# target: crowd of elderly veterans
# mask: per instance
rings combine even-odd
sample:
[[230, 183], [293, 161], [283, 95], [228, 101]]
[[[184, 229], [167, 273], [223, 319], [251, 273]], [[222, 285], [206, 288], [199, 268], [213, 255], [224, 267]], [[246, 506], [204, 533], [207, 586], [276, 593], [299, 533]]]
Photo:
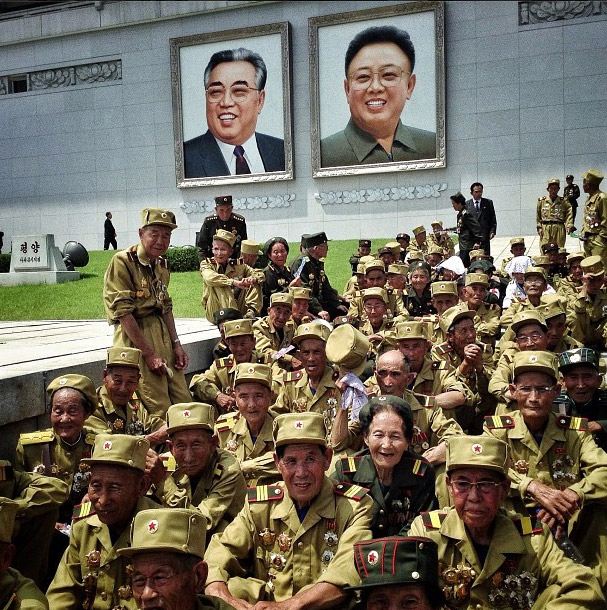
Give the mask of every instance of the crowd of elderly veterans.
[[[114, 336], [99, 389], [85, 375], [65, 374], [47, 384], [51, 429], [21, 434], [13, 462], [0, 463], [0, 609], [144, 610], [297, 610], [357, 607], [366, 610], [607, 608], [607, 393], [601, 356], [607, 341], [607, 294], [605, 286], [607, 196], [598, 189], [600, 174], [592, 169], [584, 178], [586, 252], [562, 253], [561, 231], [543, 231], [542, 256], [528, 256], [523, 238], [511, 239], [511, 254], [497, 271], [485, 249], [497, 228], [480, 229], [482, 185], [473, 184], [469, 203], [459, 192], [451, 198], [457, 212], [460, 255], [440, 222], [414, 228], [414, 243], [405, 233], [380, 246], [364, 238], [350, 261], [354, 274], [341, 294], [331, 285], [324, 267], [329, 245], [325, 233], [306, 234], [288, 267], [289, 242], [278, 236], [264, 244], [265, 267], [258, 264], [259, 245], [247, 239], [245, 219], [233, 213], [231, 197], [217, 197], [217, 213], [206, 219], [199, 243], [205, 314], [221, 331], [211, 366], [186, 380], [188, 358], [176, 330], [169, 290], [170, 271], [165, 257], [176, 222], [170, 210], [144, 209], [138, 243], [113, 257], [105, 275], [104, 302]], [[543, 218], [544, 198], [538, 201], [539, 223]]]

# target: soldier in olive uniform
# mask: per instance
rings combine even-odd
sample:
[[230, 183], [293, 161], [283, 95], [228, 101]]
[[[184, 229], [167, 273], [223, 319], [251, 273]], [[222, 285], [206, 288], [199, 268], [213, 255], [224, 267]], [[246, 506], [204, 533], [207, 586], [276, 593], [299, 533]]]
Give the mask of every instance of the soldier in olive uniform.
[[350, 256], [349, 261], [353, 274], [356, 273], [357, 268], [361, 258], [370, 255], [372, 243], [370, 239], [359, 239], [358, 244], [358, 249], [355, 255]]
[[439, 584], [447, 600], [446, 607], [473, 610], [488, 608], [537, 608], [571, 610], [605, 608], [605, 602], [599, 586], [590, 569], [568, 559], [557, 546], [547, 527], [537, 520], [503, 511], [500, 507], [507, 497], [510, 484], [508, 447], [506, 443], [490, 436], [459, 436], [447, 440], [447, 484], [454, 508], [426, 513], [414, 519], [409, 535], [429, 538], [438, 544]]
[[415, 239], [415, 243], [410, 247], [420, 252], [424, 255], [426, 254], [428, 250], [427, 233], [425, 227], [422, 225], [411, 229]]
[[144, 496], [149, 486], [149, 479], [145, 472], [149, 441], [139, 436], [97, 434], [92, 457], [84, 460], [90, 467], [89, 501], [82, 505], [72, 524], [69, 544], [47, 593], [50, 609], [69, 608], [85, 608], [89, 610], [110, 610], [118, 606], [129, 610], [137, 608], [132, 593], [127, 558], [116, 555], [118, 550], [128, 545], [132, 520], [137, 512], [157, 507], [156, 503]]
[[355, 297], [357, 293], [365, 288], [365, 264], [359, 262], [354, 273], [347, 283], [342, 294], [342, 298], [348, 303], [351, 303], [353, 298]]
[[607, 264], [607, 194], [601, 191], [599, 187], [604, 176], [596, 169], [589, 169], [583, 176], [583, 190], [588, 196], [584, 205], [582, 236], [584, 240], [584, 251], [587, 257], [597, 255], [601, 257], [604, 266]]
[[440, 325], [440, 316], [449, 309], [459, 304], [459, 296], [456, 281], [448, 281], [440, 280], [432, 283], [430, 287], [432, 298], [432, 305], [436, 310], [436, 314], [424, 316], [420, 318], [415, 318], [414, 321], [427, 321], [431, 326], [432, 331], [430, 337], [433, 344], [440, 344], [446, 340], [446, 336]]
[[297, 287], [290, 287], [289, 292], [293, 299], [291, 318], [296, 325], [298, 326], [303, 323], [308, 323], [317, 317], [309, 311], [309, 307], [311, 300], [311, 291], [309, 288]]
[[247, 239], [247, 231], [245, 218], [239, 214], [233, 213], [233, 205], [232, 196], [227, 195], [215, 197], [215, 214], [206, 217], [199, 233], [197, 243], [199, 259], [201, 263], [206, 258], [212, 258], [212, 242], [216, 234], [220, 229], [231, 233], [235, 236], [233, 257], [237, 258], [240, 253], [240, 247], [241, 241]]
[[547, 327], [547, 343], [546, 350], [559, 355], [561, 352], [580, 347], [583, 347], [581, 343], [569, 335], [569, 331], [567, 325], [567, 318], [566, 302], [563, 297], [557, 294], [543, 295], [541, 299], [542, 304], [539, 308], [544, 317]]
[[87, 418], [86, 425], [96, 432], [103, 432], [113, 434], [127, 434], [135, 436], [145, 435], [152, 445], [162, 444], [166, 439], [166, 426], [164, 420], [149, 413], [142, 401], [137, 390], [140, 379], [141, 353], [137, 348], [118, 347], [108, 348], [106, 359], [106, 367], [103, 373], [103, 385], [97, 389], [97, 400], [95, 412]]
[[[218, 440], [214, 433], [213, 406], [202, 403], [173, 404], [167, 413], [167, 420], [169, 439], [167, 443], [174, 460], [167, 460], [170, 472], [164, 471], [159, 479], [153, 481], [156, 485], [155, 495], [165, 507], [195, 508], [199, 510], [206, 520], [208, 538], [215, 532], [223, 530], [243, 506], [246, 490], [246, 484], [237, 460], [228, 450], [218, 448]], [[172, 468], [173, 462], [177, 468]]]
[[19, 504], [7, 498], [0, 498], [0, 609], [5, 610], [48, 610], [48, 602], [45, 596], [32, 580], [21, 575], [20, 571], [10, 567], [15, 551], [15, 547], [12, 543], [12, 538], [16, 514], [19, 509]]
[[237, 458], [248, 486], [272, 483], [280, 479], [273, 460], [274, 445], [272, 436], [273, 416], [267, 412], [272, 402], [272, 372], [269, 366], [262, 364], [245, 364], [237, 364], [234, 385], [234, 395], [236, 402], [237, 412], [222, 415], [216, 420], [215, 428], [220, 447], [230, 452]]
[[263, 270], [265, 278], [262, 287], [263, 300], [262, 315], [267, 315], [267, 310], [270, 305], [270, 299], [271, 295], [277, 292], [288, 292], [291, 286], [299, 286], [302, 279], [296, 278], [286, 265], [286, 261], [289, 251], [289, 245], [286, 239], [282, 237], [273, 237], [266, 242], [264, 246], [264, 254], [269, 260], [268, 264]]
[[325, 474], [331, 464], [332, 452], [326, 441], [327, 434], [323, 416], [317, 413], [289, 413], [277, 417], [274, 424], [275, 461], [285, 483], [251, 488], [248, 493], [248, 501], [238, 516], [222, 534], [213, 537], [205, 555], [209, 568], [206, 592], [239, 607], [239, 599], [254, 604], [259, 601], [293, 603], [312, 608], [341, 606], [348, 598], [344, 588], [358, 583], [353, 556], [353, 542], [371, 539], [370, 524], [372, 502], [364, 488], [345, 482], [334, 484]]
[[445, 259], [455, 255], [455, 248], [453, 240], [449, 236], [446, 230], [444, 230], [442, 221], [436, 220], [431, 223], [433, 231], [427, 238], [429, 245], [435, 244], [442, 248], [443, 254]]
[[568, 273], [565, 277], [561, 278], [556, 289], [558, 294], [564, 296], [568, 300], [574, 300], [582, 287], [582, 278], [583, 274], [580, 263], [585, 257], [584, 252], [578, 251], [567, 256]]
[[[580, 196], [580, 190], [578, 185], [573, 182], [574, 176], [570, 174], [566, 176], [566, 186], [564, 187], [563, 196], [570, 204], [572, 209], [572, 221], [575, 226], [575, 221], [578, 204], [578, 200]], [[574, 231], [577, 229], [574, 225]]]
[[548, 181], [547, 191], [549, 196], [543, 196], [538, 199], [536, 211], [536, 220], [537, 232], [540, 238], [540, 246], [549, 243], [556, 243], [560, 247], [564, 247], [567, 233], [573, 233], [573, 222], [570, 202], [557, 195], [560, 188], [560, 181], [554, 177]]
[[393, 333], [394, 325], [394, 320], [390, 317], [388, 307], [388, 296], [385, 289], [376, 287], [378, 288], [369, 288], [363, 291], [363, 309], [365, 318], [364, 323], [359, 327], [360, 332], [368, 338], [372, 346], [369, 358], [374, 360], [377, 356], [378, 350], [381, 344]]
[[430, 267], [425, 261], [413, 261], [409, 267], [409, 289], [402, 294], [404, 306], [410, 317], [417, 317], [437, 313], [432, 304], [432, 297], [430, 288], [431, 278], [431, 272]]
[[474, 325], [479, 339], [485, 343], [493, 346], [499, 333], [501, 308], [496, 304], [489, 304], [485, 303], [489, 285], [489, 281], [486, 273], [468, 273], [465, 282], [464, 294], [465, 302], [461, 306], [475, 312]]
[[227, 357], [231, 354], [230, 350], [225, 341], [224, 330], [224, 323], [228, 321], [244, 319], [242, 315], [237, 309], [231, 308], [224, 308], [215, 312], [214, 323], [220, 332], [221, 338], [219, 342], [214, 346], [212, 354], [214, 360]]
[[170, 277], [168, 263], [163, 256], [169, 247], [172, 230], [176, 228], [174, 213], [158, 209], [144, 209], [142, 213], [142, 226], [139, 230], [140, 243], [114, 255], [104, 276], [104, 303], [109, 323], [114, 325], [114, 346], [134, 347], [141, 350], [143, 357], [139, 390], [146, 406], [152, 414], [163, 418], [170, 404], [190, 399], [184, 373], [189, 361], [176, 332], [171, 299], [168, 293]]

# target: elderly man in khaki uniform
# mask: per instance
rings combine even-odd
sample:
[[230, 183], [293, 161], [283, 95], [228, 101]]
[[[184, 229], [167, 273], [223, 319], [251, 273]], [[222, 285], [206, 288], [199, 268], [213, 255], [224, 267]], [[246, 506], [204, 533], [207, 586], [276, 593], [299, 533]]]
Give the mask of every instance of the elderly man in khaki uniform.
[[590, 169], [582, 175], [583, 181], [583, 190], [588, 196], [584, 204], [582, 234], [584, 240], [584, 250], [587, 257], [597, 255], [601, 257], [603, 265], [607, 265], [607, 195], [600, 190], [600, 184], [604, 177], [598, 169]]
[[431, 223], [432, 230], [433, 232], [427, 236], [427, 241], [429, 245], [436, 245], [441, 247], [444, 257], [445, 258], [449, 258], [455, 254], [455, 246], [453, 241], [449, 236], [446, 230], [444, 230], [442, 221], [436, 220]]
[[348, 483], [333, 483], [325, 474], [331, 464], [332, 450], [326, 444], [327, 432], [322, 414], [308, 412], [282, 414], [274, 422], [275, 463], [285, 483], [251, 488], [248, 493], [248, 501], [238, 516], [223, 533], [213, 537], [205, 555], [209, 568], [207, 594], [218, 596], [239, 609], [260, 601], [292, 603], [293, 607], [328, 608], [343, 605], [348, 596], [344, 588], [358, 583], [358, 576], [354, 567], [353, 542], [371, 539], [370, 525], [372, 502], [364, 488]]
[[563, 295], [568, 300], [577, 298], [577, 295], [583, 286], [582, 279], [583, 273], [581, 267], [581, 261], [587, 256], [581, 251], [570, 254], [567, 258], [567, 263], [569, 270], [569, 275], [561, 278], [556, 289], [558, 294]]
[[110, 610], [118, 606], [130, 609], [137, 608], [132, 593], [127, 559], [117, 556], [117, 550], [126, 546], [129, 540], [130, 528], [134, 515], [141, 510], [157, 507], [156, 503], [144, 497], [149, 485], [149, 477], [145, 475], [146, 457], [150, 442], [141, 437], [99, 434], [96, 438], [92, 457], [82, 461], [90, 466], [89, 501], [81, 509], [72, 526], [69, 544], [47, 593], [50, 608], [86, 608], [90, 610]]
[[[597, 446], [588, 428], [588, 421], [583, 418], [560, 415], [553, 412], [553, 403], [560, 391], [557, 356], [551, 353], [530, 351], [516, 354], [514, 358], [514, 380], [509, 390], [519, 409], [505, 416], [486, 419], [486, 431], [510, 446], [511, 464], [509, 472], [511, 500], [515, 508], [539, 517], [552, 528], [563, 529], [578, 548], [586, 564], [592, 567], [602, 587], [607, 586], [607, 542], [604, 535], [595, 534], [607, 531], [607, 462], [604, 451]], [[557, 541], [561, 534], [557, 531]]]
[[218, 448], [218, 440], [214, 432], [213, 406], [202, 403], [172, 404], [167, 414], [168, 445], [173, 459], [165, 455], [169, 473], [165, 470], [159, 478], [153, 481], [156, 485], [155, 495], [165, 507], [196, 508], [203, 514], [207, 524], [207, 533], [209, 537], [216, 531], [222, 531], [242, 507], [245, 500], [246, 484], [237, 459], [227, 450]]
[[548, 196], [543, 196], [538, 199], [536, 211], [536, 221], [537, 231], [540, 238], [540, 247], [547, 243], [556, 243], [560, 248], [564, 247], [567, 233], [572, 233], [574, 229], [571, 205], [569, 201], [557, 195], [560, 189], [560, 183], [559, 179], [553, 178], [548, 181], [548, 187], [547, 185]]
[[216, 421], [215, 430], [219, 440], [219, 446], [233, 454], [238, 461], [248, 486], [271, 483], [280, 479], [273, 457], [274, 445], [272, 434], [273, 416], [267, 413], [272, 402], [272, 370], [267, 364], [237, 364], [234, 385], [234, 395], [236, 402], [237, 411], [220, 416]]
[[567, 323], [567, 302], [565, 298], [558, 294], [550, 294], [542, 296], [541, 300], [542, 304], [539, 308], [546, 321], [547, 329], [547, 350], [558, 355], [562, 352], [582, 346], [582, 344], [570, 335]]
[[7, 498], [0, 498], [0, 609], [5, 610], [48, 610], [48, 602], [45, 596], [32, 580], [23, 576], [18, 570], [10, 567], [15, 551], [15, 546], [11, 543], [16, 515], [19, 508], [19, 504]]
[[475, 312], [474, 324], [477, 335], [481, 341], [490, 345], [494, 344], [499, 333], [501, 309], [498, 304], [488, 304], [484, 301], [487, 295], [489, 287], [489, 279], [485, 273], [468, 273], [465, 280], [465, 287], [463, 292], [466, 303], [461, 306]]
[[510, 488], [508, 444], [491, 436], [461, 436], [447, 439], [447, 484], [454, 506], [445, 510], [423, 513], [414, 520], [409, 535], [429, 538], [438, 544], [439, 584], [446, 598], [456, 600], [458, 608], [470, 610], [489, 608], [522, 608], [572, 610], [605, 608], [605, 601], [597, 581], [588, 567], [574, 563], [557, 546], [547, 526], [532, 518], [504, 512], [501, 506], [506, 499]]
[[242, 259], [231, 259], [236, 238], [233, 233], [221, 229], [213, 236], [213, 257], [203, 260], [199, 266], [203, 284], [202, 303], [205, 310], [205, 315], [210, 322], [214, 322], [215, 312], [225, 308], [233, 308], [238, 310], [247, 318], [255, 318], [261, 310], [262, 304], [261, 285], [266, 277], [261, 270], [255, 270], [244, 263]]
[[104, 302], [109, 324], [114, 324], [114, 346], [134, 347], [141, 350], [143, 358], [139, 390], [144, 402], [151, 413], [163, 418], [170, 404], [190, 400], [184, 373], [189, 361], [177, 334], [168, 288], [170, 277], [168, 263], [164, 256], [170, 244], [171, 233], [176, 227], [174, 213], [165, 210], [145, 208], [142, 212], [142, 226], [139, 230], [140, 243], [114, 255], [104, 276]]
[[95, 412], [87, 418], [86, 425], [96, 432], [103, 432], [111, 434], [128, 434], [134, 436], [145, 436], [154, 445], [164, 442], [166, 438], [166, 427], [164, 419], [150, 414], [144, 404], [137, 390], [140, 383], [141, 351], [135, 348], [121, 347], [113, 347], [108, 349], [106, 357], [106, 367], [103, 373], [103, 385], [97, 389], [97, 400]]
[[374, 359], [377, 355], [377, 351], [380, 344], [388, 337], [392, 335], [395, 324], [394, 319], [390, 316], [388, 306], [388, 294], [383, 288], [377, 287], [364, 289], [362, 297], [364, 316], [364, 322], [360, 325], [359, 329], [369, 340], [372, 346], [370, 354]]

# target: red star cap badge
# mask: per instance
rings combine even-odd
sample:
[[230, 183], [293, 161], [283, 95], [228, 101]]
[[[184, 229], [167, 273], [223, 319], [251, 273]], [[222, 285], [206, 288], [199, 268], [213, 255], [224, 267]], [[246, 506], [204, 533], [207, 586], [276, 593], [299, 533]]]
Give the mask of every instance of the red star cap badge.
[[111, 441], [106, 441], [103, 446], [103, 449], [107, 451], [111, 449], [112, 445]]
[[158, 529], [158, 523], [156, 520], [152, 520], [148, 523], [147, 528], [148, 532], [151, 533], [156, 533], [156, 532]]

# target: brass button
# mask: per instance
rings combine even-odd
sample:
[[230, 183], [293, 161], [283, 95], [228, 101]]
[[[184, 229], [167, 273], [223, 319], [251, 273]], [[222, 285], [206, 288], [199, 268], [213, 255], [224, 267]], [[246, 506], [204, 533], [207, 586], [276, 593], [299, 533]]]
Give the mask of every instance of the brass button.
[[379, 512], [380, 515], [384, 515], [385, 513], [385, 512], [382, 508]]
[[107, 592], [103, 591], [101, 594], [101, 596], [102, 600], [106, 601], [108, 597]]
[[382, 529], [384, 528], [383, 524], [379, 524], [378, 527], [378, 529]]
[[301, 540], [297, 545], [298, 549], [302, 549], [304, 545], [304, 544]]

